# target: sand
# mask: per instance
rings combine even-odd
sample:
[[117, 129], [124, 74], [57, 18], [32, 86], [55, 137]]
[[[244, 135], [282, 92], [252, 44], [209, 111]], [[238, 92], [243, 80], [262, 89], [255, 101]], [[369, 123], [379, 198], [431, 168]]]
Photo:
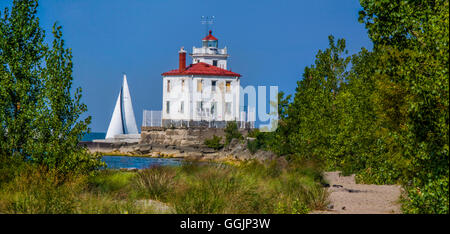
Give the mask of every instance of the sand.
[[397, 185], [379, 185], [355, 184], [355, 175], [347, 176], [341, 176], [339, 172], [325, 172], [324, 175], [329, 184], [328, 190], [330, 194], [329, 197], [330, 202], [329, 209], [325, 211], [317, 211], [311, 212], [317, 214], [394, 214], [401, 213], [400, 205], [399, 201], [401, 193], [401, 186]]

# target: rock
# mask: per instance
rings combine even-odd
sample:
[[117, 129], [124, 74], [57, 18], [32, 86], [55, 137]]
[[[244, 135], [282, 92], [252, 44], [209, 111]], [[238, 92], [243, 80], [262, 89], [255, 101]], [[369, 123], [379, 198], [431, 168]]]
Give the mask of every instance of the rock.
[[229, 144], [228, 144], [226, 148], [228, 148], [225, 150], [231, 150], [235, 148], [236, 148], [236, 146], [240, 144], [240, 143], [239, 139], [234, 138], [234, 139], [231, 140]]
[[[243, 144], [235, 144], [234, 147], [231, 147], [231, 142], [230, 144], [231, 154], [235, 154], [242, 153], [246, 148], [247, 147]], [[235, 140], [234, 138], [233, 140]]]
[[348, 192], [351, 193], [358, 193], [363, 191], [360, 190], [348, 189], [344, 189]]
[[198, 160], [202, 159], [203, 155], [202, 153], [198, 152], [197, 153], [193, 152], [194, 153], [190, 153], [184, 157], [188, 160]]
[[334, 205], [330, 204], [327, 206], [328, 211], [329, 210], [330, 210], [334, 209]]
[[152, 152], [150, 156], [153, 157], [159, 157], [160, 153], [161, 152]]
[[135, 172], [139, 170], [139, 169], [132, 167], [134, 168], [120, 168], [120, 171], [130, 171]]
[[207, 154], [211, 153], [215, 153], [218, 151], [216, 150], [211, 148], [205, 147], [201, 149], [202, 154], [203, 153], [207, 153]]
[[164, 214], [171, 213], [175, 213], [175, 209], [174, 209], [168, 205], [159, 201], [153, 200], [138, 200], [135, 204], [145, 209], [149, 209], [155, 212], [156, 213], [160, 213]]
[[343, 205], [342, 210], [345, 210], [347, 208], [344, 206]]
[[151, 152], [152, 148], [152, 146], [148, 144], [144, 144], [146, 145], [139, 145], [138, 150], [140, 152], [143, 154], [147, 154]]

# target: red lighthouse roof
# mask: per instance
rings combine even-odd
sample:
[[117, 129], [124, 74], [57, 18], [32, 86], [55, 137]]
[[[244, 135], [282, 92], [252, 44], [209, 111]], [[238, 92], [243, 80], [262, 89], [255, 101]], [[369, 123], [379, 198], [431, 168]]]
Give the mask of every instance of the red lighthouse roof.
[[213, 41], [217, 41], [218, 39], [212, 35], [212, 30], [209, 30], [209, 35], [202, 39], [203, 41], [208, 40]]
[[163, 73], [162, 76], [167, 76], [186, 75], [197, 75], [218, 76], [237, 77], [241, 77], [241, 75], [237, 73], [232, 72], [228, 70], [217, 67], [206, 63], [200, 62], [198, 63], [192, 64], [185, 69], [184, 71], [180, 71], [180, 69], [175, 69], [168, 72]]

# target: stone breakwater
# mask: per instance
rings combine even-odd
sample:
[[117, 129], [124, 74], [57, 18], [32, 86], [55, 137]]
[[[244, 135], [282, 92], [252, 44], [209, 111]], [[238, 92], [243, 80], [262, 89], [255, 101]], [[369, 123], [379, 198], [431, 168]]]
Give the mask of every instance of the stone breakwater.
[[[240, 161], [254, 159], [262, 161], [275, 159], [276, 157], [273, 153], [260, 150], [253, 154], [246, 148], [247, 140], [241, 141], [234, 138], [229, 145], [220, 150], [216, 150], [209, 148], [204, 145], [204, 140], [211, 138], [215, 135], [225, 138], [224, 130], [219, 128], [172, 128], [150, 127], [142, 127], [141, 135], [141, 139], [138, 143], [116, 142], [80, 142], [80, 145], [86, 146], [91, 153], [99, 152], [100, 153], [114, 155], [126, 155], [156, 157], [166, 157], [183, 158], [191, 160], [210, 161], [229, 161], [235, 160]], [[248, 129], [239, 129], [245, 137], [248, 133]]]
[[[141, 127], [141, 139], [140, 144], [146, 144], [166, 146], [189, 147], [199, 147], [203, 145], [205, 139], [210, 139], [215, 135], [220, 137], [225, 138], [225, 133], [223, 128], [192, 127], [188, 128], [174, 128], [152, 127]], [[245, 136], [249, 133], [249, 129], [240, 129], [241, 134]]]
[[92, 153], [99, 153], [111, 155], [123, 155], [136, 156], [157, 157], [182, 158], [190, 160], [209, 161], [243, 161], [252, 159], [256, 159], [260, 161], [271, 160], [277, 158], [274, 154], [270, 152], [259, 150], [253, 154], [247, 149], [246, 144], [234, 138], [229, 145], [220, 150], [215, 150], [202, 145], [196, 146], [187, 146], [165, 145], [151, 144], [129, 143], [124, 142], [120, 143], [102, 142], [80, 142], [80, 145], [85, 146]]

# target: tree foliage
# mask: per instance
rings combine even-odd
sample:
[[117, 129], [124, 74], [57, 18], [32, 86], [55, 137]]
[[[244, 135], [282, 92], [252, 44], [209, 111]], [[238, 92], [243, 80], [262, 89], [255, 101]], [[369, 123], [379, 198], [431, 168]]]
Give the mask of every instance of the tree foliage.
[[89, 155], [85, 150], [77, 145], [81, 138], [87, 131], [90, 117], [80, 121], [80, 115], [88, 109], [81, 101], [81, 88], [77, 88], [72, 94], [73, 67], [71, 50], [65, 48], [61, 27], [55, 24], [53, 28], [53, 41], [51, 46], [44, 43], [45, 33], [39, 26], [39, 20], [36, 15], [38, 4], [37, 0], [14, 0], [11, 12], [5, 8], [0, 20], [0, 157], [4, 157], [6, 161], [19, 160], [44, 165], [49, 168], [56, 168], [61, 172], [88, 171], [100, 165], [99, 159]]
[[346, 173], [356, 173], [359, 181], [380, 184], [401, 183], [408, 193], [403, 206], [406, 213], [448, 213], [449, 199], [448, 181], [449, 177], [449, 149], [448, 145], [449, 103], [448, 57], [449, 47], [449, 0], [388, 1], [361, 0], [362, 10], [359, 17], [360, 22], [365, 24], [374, 46], [373, 51], [362, 48], [360, 52], [351, 56], [347, 56], [344, 38], [335, 42], [333, 36], [329, 37], [329, 48], [317, 53], [315, 64], [305, 69], [301, 80], [297, 82], [297, 86], [293, 100], [283, 102], [280, 112], [279, 129], [260, 138], [265, 140], [265, 147], [280, 155], [284, 155], [290, 158], [315, 159], [322, 161], [328, 169], [339, 169]]
[[[407, 162], [403, 179], [407, 186], [410, 203], [405, 207], [407, 212], [432, 213], [448, 212], [449, 200], [448, 190], [449, 170], [449, 148], [448, 144], [449, 118], [449, 65], [448, 61], [449, 45], [449, 0], [425, 0], [389, 2], [385, 1], [362, 0], [361, 5], [365, 8], [360, 13], [359, 21], [364, 22], [369, 31], [369, 35], [374, 43], [374, 49], [379, 55], [379, 67], [375, 74], [383, 80], [381, 85], [394, 87], [386, 93], [392, 93], [397, 96], [394, 102], [397, 115], [384, 115], [385, 122], [393, 124], [389, 128], [389, 133], [397, 139], [400, 157]], [[379, 104], [383, 107], [391, 107], [392, 99], [387, 95], [380, 97]]]

